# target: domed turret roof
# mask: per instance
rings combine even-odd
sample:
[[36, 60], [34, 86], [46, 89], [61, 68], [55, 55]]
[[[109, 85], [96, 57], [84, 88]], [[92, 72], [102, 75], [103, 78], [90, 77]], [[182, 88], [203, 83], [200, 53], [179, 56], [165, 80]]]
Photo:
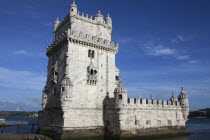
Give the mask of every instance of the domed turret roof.
[[119, 83], [117, 87], [115, 88], [114, 92], [117, 93], [127, 93], [127, 91], [123, 85], [121, 81], [119, 81]]
[[65, 76], [62, 81], [62, 85], [66, 85], [73, 86], [73, 85], [69, 77], [67, 76]]
[[75, 0], [74, 0], [70, 7], [76, 7], [77, 9], [77, 5], [75, 4]]
[[173, 90], [172, 93], [171, 100], [176, 101], [178, 100], [176, 96], [175, 97]]
[[97, 17], [103, 17], [103, 16], [100, 11], [99, 9], [98, 12], [96, 16]]
[[55, 22], [56, 23], [60, 23], [58, 16]]
[[182, 98], [188, 98], [185, 92], [183, 87], [182, 86], [181, 91], [178, 97], [179, 99]]
[[108, 15], [106, 19], [107, 21], [107, 19], [110, 20], [111, 20], [111, 18], [108, 12]]

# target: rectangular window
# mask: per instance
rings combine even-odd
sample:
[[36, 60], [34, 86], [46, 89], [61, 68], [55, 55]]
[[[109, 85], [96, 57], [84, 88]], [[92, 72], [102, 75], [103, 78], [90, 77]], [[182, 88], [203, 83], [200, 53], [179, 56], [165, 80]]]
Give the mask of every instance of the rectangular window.
[[65, 87], [62, 87], [62, 92], [65, 91]]
[[151, 125], [151, 120], [147, 120], [146, 123], [147, 125]]
[[116, 76], [116, 81], [119, 81], [119, 76]]

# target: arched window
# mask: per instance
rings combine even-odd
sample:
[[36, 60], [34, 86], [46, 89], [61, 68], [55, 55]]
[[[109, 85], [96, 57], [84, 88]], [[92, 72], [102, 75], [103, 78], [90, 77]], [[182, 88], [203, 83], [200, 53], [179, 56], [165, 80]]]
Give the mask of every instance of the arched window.
[[98, 71], [94, 70], [94, 74], [97, 74], [97, 72]]
[[92, 58], [94, 58], [94, 51], [92, 51]]
[[116, 81], [119, 81], [119, 76], [114, 77], [116, 78]]
[[88, 50], [88, 57], [91, 57], [91, 50]]
[[89, 74], [93, 75], [93, 69], [91, 69], [91, 73]]
[[65, 90], [65, 87], [62, 87], [62, 92], [66, 91]]
[[118, 95], [120, 100], [121, 98], [122, 100], [122, 95], [121, 94]]
[[88, 50], [88, 57], [90, 58], [94, 58], [94, 54], [95, 54], [94, 50]]

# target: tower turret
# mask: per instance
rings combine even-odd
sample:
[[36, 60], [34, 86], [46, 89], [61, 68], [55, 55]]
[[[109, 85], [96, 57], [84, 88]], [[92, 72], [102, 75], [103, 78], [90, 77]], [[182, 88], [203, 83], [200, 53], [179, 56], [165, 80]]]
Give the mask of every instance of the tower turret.
[[77, 4], [76, 6], [75, 2], [74, 0], [70, 7], [70, 16], [73, 16], [77, 15]]
[[42, 92], [42, 102], [41, 106], [42, 104], [42, 109], [45, 109], [47, 102], [47, 94], [48, 90], [46, 86], [45, 86]]
[[170, 99], [170, 100], [174, 102], [178, 101], [178, 100], [175, 96], [173, 91], [172, 90], [172, 95]]
[[54, 35], [55, 37], [55, 33], [57, 29], [57, 28], [60, 23], [59, 19], [57, 18], [55, 22], [54, 23]]
[[99, 9], [97, 16], [96, 14], [95, 19], [95, 20], [99, 22], [99, 23], [103, 23], [104, 22], [104, 18]]
[[181, 89], [180, 95], [179, 93], [178, 99], [180, 102], [182, 109], [183, 116], [186, 122], [187, 120], [187, 118], [189, 114], [189, 108], [188, 97], [185, 92], [183, 86]]
[[109, 14], [108, 15], [105, 22], [111, 29], [112, 27], [112, 20]]
[[62, 104], [63, 110], [69, 103], [67, 102], [71, 100], [71, 96], [70, 98], [72, 91], [72, 89], [73, 85], [69, 77], [67, 76], [69, 75], [65, 75], [65, 76], [62, 81], [61, 86], [61, 95], [60, 99]]
[[114, 95], [115, 101], [118, 106], [123, 106], [127, 104], [128, 96], [127, 95], [127, 91], [124, 87], [121, 81], [120, 81], [118, 85], [115, 89], [114, 91]]

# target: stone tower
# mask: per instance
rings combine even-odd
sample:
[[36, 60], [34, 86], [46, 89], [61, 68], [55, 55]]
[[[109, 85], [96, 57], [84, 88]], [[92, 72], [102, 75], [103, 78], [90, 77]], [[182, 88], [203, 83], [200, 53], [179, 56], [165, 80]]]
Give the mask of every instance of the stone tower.
[[129, 98], [128, 93], [119, 76], [120, 71], [115, 67], [115, 56], [119, 48], [118, 44], [112, 41], [112, 18], [108, 15], [105, 19], [100, 10], [94, 17], [87, 14], [80, 13], [75, 2], [69, 8], [70, 13], [62, 20], [57, 19], [54, 23], [54, 41], [47, 47], [46, 54], [48, 58], [47, 78], [46, 85], [43, 90], [42, 103], [43, 110], [39, 112], [38, 125], [38, 131], [42, 134], [55, 135], [54, 139], [58, 139], [64, 137], [98, 136], [104, 133], [108, 134], [124, 136], [131, 135], [149, 135], [150, 133], [155, 135], [172, 133], [176, 134], [181, 133], [186, 133], [185, 126], [189, 112], [189, 107], [188, 98], [182, 87], [180, 94], [177, 99], [173, 92], [170, 100], [156, 100], [152, 95], [149, 99], [137, 98]]
[[47, 80], [46, 85], [43, 91], [43, 99], [42, 104], [43, 110], [39, 112], [39, 124], [38, 129], [42, 132], [46, 131], [54, 133], [55, 132], [62, 136], [68, 135], [76, 135], [75, 133], [79, 131], [85, 135], [87, 133], [100, 133], [102, 128], [104, 127], [103, 118], [103, 102], [108, 92], [110, 97], [114, 97], [114, 90], [117, 86], [119, 78], [119, 71], [115, 66], [115, 56], [118, 51], [118, 44], [113, 42], [111, 37], [112, 29], [112, 20], [109, 15], [105, 20], [100, 11], [93, 17], [78, 11], [77, 6], [74, 1], [70, 8], [70, 12], [64, 19], [60, 21], [57, 19], [54, 24], [54, 40], [47, 48], [46, 54], [48, 57]]

